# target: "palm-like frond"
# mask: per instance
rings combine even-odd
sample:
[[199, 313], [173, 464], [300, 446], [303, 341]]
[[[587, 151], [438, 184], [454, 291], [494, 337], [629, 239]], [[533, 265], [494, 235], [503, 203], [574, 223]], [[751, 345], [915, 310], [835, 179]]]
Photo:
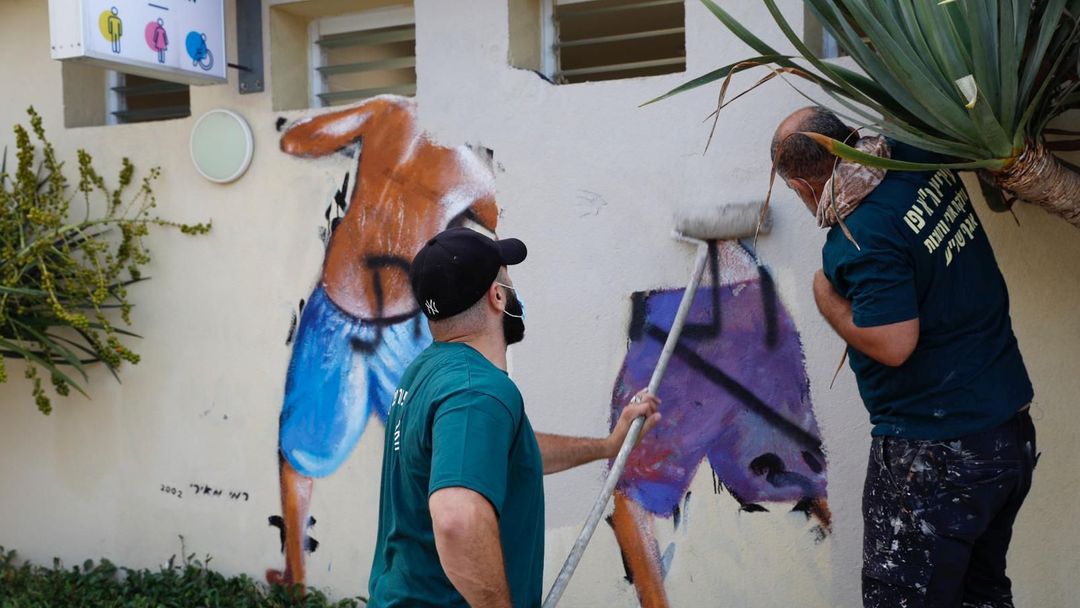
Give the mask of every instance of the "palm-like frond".
[[[959, 159], [951, 168], [974, 168], [995, 172], [999, 187], [1026, 186], [1009, 182], [1008, 173], [1029, 146], [1041, 144], [1048, 121], [1068, 110], [1080, 107], [1080, 78], [1076, 56], [1080, 42], [1080, 0], [892, 0], [888, 3], [869, 0], [805, 0], [806, 6], [861, 69], [860, 73], [815, 56], [773, 0], [761, 1], [798, 56], [779, 52], [735, 19], [714, 0], [700, 0], [728, 29], [758, 54], [695, 79], [652, 101], [696, 88], [757, 66], [766, 66], [817, 85], [842, 108], [840, 114], [852, 122], [904, 142]], [[856, 156], [854, 149], [835, 141], [829, 149], [848, 160], [875, 162]], [[886, 168], [905, 169], [900, 163], [886, 160], [876, 163]], [[1072, 171], [1050, 159], [1049, 168]], [[1054, 147], [1069, 148], [1074, 144], [1058, 144]]]

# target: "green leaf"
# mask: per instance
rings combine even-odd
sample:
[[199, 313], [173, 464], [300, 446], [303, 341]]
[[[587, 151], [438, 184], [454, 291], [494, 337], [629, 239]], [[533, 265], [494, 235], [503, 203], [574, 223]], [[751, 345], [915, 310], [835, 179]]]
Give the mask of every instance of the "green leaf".
[[1037, 88], [1035, 80], [1040, 70], [1043, 66], [1043, 60], [1057, 29], [1059, 21], [1064, 14], [1065, 0], [1044, 0], [1039, 24], [1037, 30], [1038, 34], [1030, 53], [1025, 57], [1023, 71], [1019, 89], [1019, 102], [1022, 106], [1026, 100], [1030, 104], [1031, 97]]
[[980, 95], [985, 99], [996, 118], [1001, 108], [1001, 91], [999, 38], [1000, 32], [998, 15], [999, 11], [1005, 11], [1009, 0], [1000, 3], [984, 2], [960, 2], [956, 3], [965, 25], [970, 26], [970, 31], [967, 37], [971, 45], [969, 57], [974, 79], [978, 83]]
[[[906, 104], [911, 112], [918, 114], [923, 121], [950, 136], [962, 138], [978, 138], [975, 130], [963, 109], [957, 93], [951, 82], [964, 74], [948, 79], [948, 84], [942, 83], [942, 75], [935, 66], [928, 65], [925, 58], [918, 55], [911, 43], [903, 39], [894, 39], [876, 15], [863, 3], [846, 0], [845, 5], [851, 12], [853, 18], [873, 41], [876, 60], [885, 67], [867, 72], [879, 81], [892, 95], [907, 98]], [[931, 42], [942, 36], [942, 32], [927, 28], [926, 24], [922, 23], [925, 32], [929, 30]], [[896, 28], [902, 27], [897, 22], [898, 16], [882, 16]], [[926, 4], [918, 2], [917, 6], [930, 10]], [[940, 62], [940, 53], [934, 53]]]
[[1023, 37], [1026, 32], [1027, 20], [1022, 18], [1020, 6], [1030, 6], [1025, 0], [999, 0], [1000, 11], [998, 45], [998, 66], [1000, 81], [999, 115], [1002, 125], [1015, 132], [1016, 128], [1015, 119], [1019, 81], [1020, 56], [1023, 48]]
[[857, 89], [837, 75], [830, 65], [820, 59], [805, 45], [800, 36], [796, 34], [773, 0], [763, 0], [766, 6], [783, 33], [804, 58], [834, 84], [847, 96], [853, 100], [864, 105], [877, 106], [872, 99], [868, 98]]
[[[943, 112], [962, 118], [963, 114], [955, 106], [948, 94], [939, 91], [948, 83], [937, 83], [937, 99], [933, 98], [933, 85], [928, 84], [916, 89], [909, 81], [913, 78], [906, 71], [917, 69], [912, 61], [918, 58], [908, 54], [911, 61], [896, 61], [890, 53], [904, 54], [900, 48], [892, 48], [887, 52], [877, 48], [881, 44], [893, 44], [890, 39], [883, 42], [874, 41], [875, 46], [872, 50], [854, 29], [836, 3], [829, 0], [808, 0], [816, 13], [826, 15], [821, 18], [840, 43], [856, 60], [869, 77], [878, 83], [885, 92], [885, 96], [875, 98], [875, 110], [891, 121], [926, 125], [940, 133], [951, 137], [964, 139], [961, 133], [952, 123], [940, 117]], [[862, 7], [865, 24], [852, 12], [852, 17], [861, 28], [867, 28], [889, 38], [878, 22], [876, 17]], [[940, 80], [941, 76], [935, 72], [930, 73]]]
[[677, 87], [658, 97], [642, 103], [639, 108], [670, 97], [726, 78], [732, 74], [791, 57], [786, 55], [761, 55], [730, 64], [689, 81]]
[[80, 360], [85, 364], [95, 363], [101, 361], [100, 357], [97, 352], [93, 350], [86, 345], [78, 343], [74, 340], [52, 333], [45, 334], [52, 339], [63, 342], [87, 354], [91, 358]]
[[[1031, 96], [1029, 104], [1021, 118], [1018, 125], [1019, 130], [1026, 131], [1028, 124], [1033, 118], [1037, 109], [1048, 91], [1050, 84], [1055, 80], [1051, 77], [1046, 77], [1039, 87], [1038, 91]], [[1071, 47], [1080, 32], [1080, 21], [1071, 26], [1068, 35], [1068, 43], [1066, 46]], [[1057, 73], [1067, 55], [1066, 53], [1062, 53], [1057, 56], [1048, 73], [1052, 75]], [[1076, 57], [1070, 57], [1074, 62]]]
[[59, 359], [63, 359], [77, 371], [82, 377], [84, 381], [88, 381], [88, 376], [82, 363], [78, 357], [69, 349], [64, 346], [57, 341], [50, 338], [45, 334], [28, 325], [19, 322], [14, 319], [9, 319], [13, 324], [20, 327], [29, 334], [40, 344], [49, 351], [56, 354]]
[[0, 338], [0, 347], [9, 350], [21, 353], [28, 361], [31, 361], [46, 369], [49, 373], [61, 379], [85, 397], [89, 398], [89, 396], [81, 386], [74, 380], [54, 365], [48, 358], [40, 356], [35, 352], [22, 347], [17, 344], [5, 339]]
[[812, 139], [831, 153], [841, 158], [867, 166], [889, 170], [910, 171], [923, 171], [945, 169], [957, 170], [986, 169], [994, 170], [1003, 168], [1007, 163], [1007, 159], [989, 159], [977, 161], [958, 163], [918, 163], [887, 158], [883, 158], [860, 151], [839, 141], [818, 133], [803, 131], [798, 132]]
[[989, 208], [996, 213], [1006, 212], [1010, 210], [1010, 206], [1005, 199], [1003, 192], [997, 187], [987, 181], [987, 179], [980, 174], [978, 178], [979, 185], [984, 198]]
[[[979, 159], [985, 156], [980, 150], [958, 141], [937, 137], [895, 118], [883, 121], [863, 111], [847, 99], [826, 91], [835, 101], [859, 117], [848, 116], [843, 112], [837, 112], [839, 117], [861, 128], [867, 128], [875, 132], [914, 146], [946, 155], [961, 158]], [[795, 91], [814, 105], [824, 105], [819, 102], [792, 85]]]
[[[71, 325], [64, 320], [57, 317], [46, 314], [42, 314], [31, 317], [25, 317], [20, 319], [22, 322], [35, 327], [68, 327]], [[142, 336], [115, 326], [108, 328], [104, 325], [96, 322], [91, 322], [86, 326], [90, 329], [101, 331], [105, 331], [109, 329], [117, 334], [137, 338], [142, 338]]]
[[31, 288], [0, 285], [0, 294], [19, 295], [35, 297], [43, 297], [49, 295], [45, 291]]

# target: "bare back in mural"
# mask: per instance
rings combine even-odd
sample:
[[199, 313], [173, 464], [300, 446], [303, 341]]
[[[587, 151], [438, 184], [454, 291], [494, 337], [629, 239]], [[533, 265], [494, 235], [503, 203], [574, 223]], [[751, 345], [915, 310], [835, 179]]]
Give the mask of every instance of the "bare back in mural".
[[303, 119], [285, 128], [279, 143], [283, 153], [310, 159], [344, 153], [358, 158], [354, 186], [343, 216], [329, 236], [320, 280], [300, 314], [287, 375], [284, 401], [280, 416], [279, 453], [283, 518], [271, 518], [272, 524], [281, 526], [286, 563], [285, 571], [269, 570], [266, 577], [272, 582], [303, 583], [305, 553], [316, 545], [306, 534], [314, 479], [334, 474], [359, 440], [373, 411], [384, 422], [392, 394], [404, 369], [431, 341], [427, 326], [415, 306], [408, 282], [408, 268], [414, 253], [429, 239], [450, 225], [469, 222], [494, 232], [497, 216], [490, 156], [467, 147], [449, 148], [434, 145], [417, 127], [414, 100], [382, 95], [347, 109]]
[[[829, 531], [830, 517], [826, 500], [826, 462], [812, 406], [802, 347], [794, 324], [778, 298], [770, 275], [738, 243], [723, 240], [712, 250], [711, 285], [703, 285], [695, 296], [686, 325], [658, 394], [663, 418], [632, 452], [615, 494], [615, 508], [611, 521], [631, 580], [644, 608], [668, 606], [663, 580], [675, 547], [662, 552], [653, 534], [653, 518], [675, 518], [689, 497], [688, 488], [700, 464], [707, 460], [713, 472], [716, 492], [725, 487], [748, 512], [764, 510], [760, 503], [785, 503], [817, 520], [821, 536]], [[682, 289], [635, 293], [628, 352], [614, 387], [611, 404], [614, 421], [636, 387], [646, 386], [682, 296]]]

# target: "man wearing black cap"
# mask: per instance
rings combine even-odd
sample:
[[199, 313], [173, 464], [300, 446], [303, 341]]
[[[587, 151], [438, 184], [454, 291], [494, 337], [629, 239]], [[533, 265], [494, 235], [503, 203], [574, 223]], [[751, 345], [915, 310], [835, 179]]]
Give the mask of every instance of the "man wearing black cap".
[[387, 422], [381, 488], [378, 537], [369, 585], [370, 607], [415, 606], [531, 607], [540, 605], [543, 567], [544, 507], [542, 476], [615, 455], [635, 417], [646, 416], [645, 432], [659, 420], [656, 398], [643, 391], [633, 398], [610, 436], [600, 439], [534, 434], [524, 409], [521, 394], [506, 372], [506, 347], [524, 339], [524, 310], [505, 267], [524, 261], [527, 247], [518, 239], [494, 240], [467, 228], [454, 228], [435, 236], [417, 253], [409, 273], [413, 292], [436, 340], [406, 370], [393, 400]]

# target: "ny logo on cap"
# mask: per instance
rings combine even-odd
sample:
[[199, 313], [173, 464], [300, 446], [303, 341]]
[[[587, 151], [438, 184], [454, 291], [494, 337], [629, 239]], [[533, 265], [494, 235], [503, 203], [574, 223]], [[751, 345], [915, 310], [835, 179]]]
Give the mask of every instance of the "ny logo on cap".
[[430, 316], [434, 316], [439, 314], [439, 311], [435, 304], [434, 300], [430, 299], [424, 304]]

